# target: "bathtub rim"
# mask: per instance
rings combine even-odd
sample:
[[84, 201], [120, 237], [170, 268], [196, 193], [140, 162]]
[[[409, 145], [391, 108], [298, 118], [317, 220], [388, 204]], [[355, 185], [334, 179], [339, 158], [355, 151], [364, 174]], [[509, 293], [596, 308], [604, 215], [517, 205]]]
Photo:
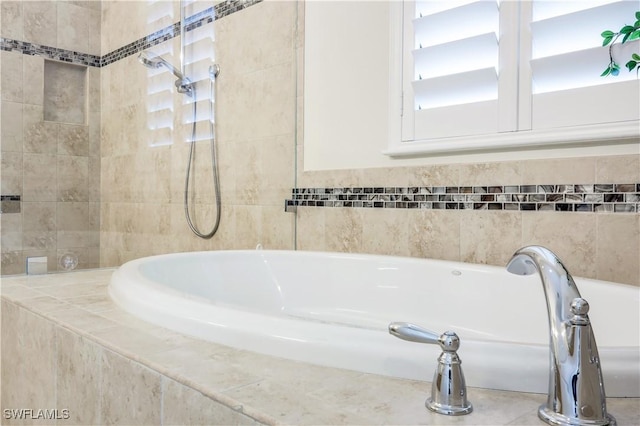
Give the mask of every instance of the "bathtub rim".
[[[301, 357], [290, 357], [290, 341], [304, 342], [304, 336], [297, 335], [287, 338], [274, 334], [257, 344], [247, 345], [243, 328], [233, 328], [218, 324], [218, 330], [225, 329], [231, 332], [212, 340], [205, 331], [186, 332], [180, 326], [186, 318], [194, 319], [194, 313], [211, 307], [209, 299], [191, 295], [183, 299], [187, 305], [177, 314], [166, 314], [171, 311], [173, 297], [185, 297], [184, 293], [145, 278], [136, 267], [142, 263], [152, 260], [161, 260], [166, 257], [201, 255], [208, 255], [212, 253], [265, 255], [274, 252], [281, 254], [327, 255], [343, 257], [404, 259], [410, 261], [423, 260], [451, 267], [470, 265], [486, 271], [503, 270], [496, 266], [432, 259], [420, 259], [397, 256], [384, 256], [368, 254], [281, 250], [223, 250], [215, 252], [207, 251], [172, 253], [144, 257], [127, 262], [113, 272], [108, 290], [109, 295], [118, 306], [148, 322], [191, 336], [233, 347], [288, 359], [331, 367], [367, 372], [379, 369], [379, 365], [370, 365], [365, 359], [346, 367], [343, 362], [326, 362], [324, 352], [319, 351], [324, 341], [313, 341], [308, 338], [305, 342], [317, 345], [304, 351]], [[500, 365], [500, 360], [480, 356], [475, 360], [465, 354], [465, 347], [476, 349], [485, 345], [514, 345], [528, 348], [522, 369], [548, 369], [548, 344], [466, 339], [461, 348], [461, 356], [465, 364], [468, 386], [522, 392], [547, 393], [547, 374], [509, 387], [491, 384], [485, 385], [473, 384], [477, 380], [469, 372], [490, 362]], [[225, 317], [236, 319], [240, 325], [249, 314], [253, 321], [263, 324], [275, 324], [282, 327], [275, 315], [221, 306], [215, 306]], [[414, 366], [413, 371], [408, 375], [405, 369], [392, 369], [383, 375], [418, 380], [431, 381], [431, 362], [423, 362]], [[600, 359], [610, 358], [609, 351], [619, 356], [621, 352], [624, 359], [640, 364], [640, 356], [634, 346], [609, 346], [600, 348]], [[414, 357], [438, 358], [439, 350], [433, 345], [420, 345], [410, 344], [404, 348], [399, 345], [407, 342], [398, 342], [397, 347], [403, 357], [410, 351]], [[640, 396], [640, 390], [618, 389], [620, 382], [615, 379], [604, 380], [613, 384], [606, 387], [612, 397], [630, 397]], [[130, 281], [127, 291], [134, 290], [138, 296], [134, 297], [111, 283], [126, 272], [136, 279]], [[331, 331], [340, 336], [343, 326], [305, 321], [305, 325], [315, 330]], [[623, 376], [627, 373], [614, 363], [604, 361], [602, 370], [615, 377]], [[636, 286], [577, 277], [579, 281], [592, 281], [635, 289]], [[358, 327], [363, 334], [379, 334], [381, 330], [370, 330]], [[154, 297], [144, 297], [149, 287], [156, 291]], [[166, 311], [164, 319], [158, 319], [157, 311]], [[348, 351], [353, 348], [347, 344], [337, 346]], [[265, 350], [264, 347], [271, 348], [279, 347], [279, 350]], [[204, 322], [209, 326], [213, 325], [210, 320]], [[139, 313], [133, 313], [131, 309], [136, 309]]]

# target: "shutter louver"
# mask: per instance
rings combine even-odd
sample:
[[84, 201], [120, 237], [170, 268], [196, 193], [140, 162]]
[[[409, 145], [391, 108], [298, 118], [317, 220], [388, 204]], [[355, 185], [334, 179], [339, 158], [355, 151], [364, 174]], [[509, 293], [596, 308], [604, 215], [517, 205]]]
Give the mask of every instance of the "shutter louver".
[[[634, 12], [640, 8], [640, 1], [556, 1], [534, 0], [531, 28], [532, 40], [531, 70], [532, 74], [532, 124], [534, 129], [584, 125], [593, 123], [637, 120], [639, 116], [638, 83], [635, 73], [622, 68], [618, 76], [600, 77], [609, 62], [609, 48], [602, 46], [601, 32], [607, 29], [615, 31], [634, 17]], [[637, 52], [640, 48], [640, 42], [636, 41], [614, 46], [614, 56], [623, 67], [633, 51]]]
[[499, 13], [496, 1], [454, 2], [426, 2], [416, 2], [416, 19], [414, 20], [415, 48], [413, 52], [415, 75], [413, 83], [416, 110], [497, 99], [498, 95], [497, 82]]

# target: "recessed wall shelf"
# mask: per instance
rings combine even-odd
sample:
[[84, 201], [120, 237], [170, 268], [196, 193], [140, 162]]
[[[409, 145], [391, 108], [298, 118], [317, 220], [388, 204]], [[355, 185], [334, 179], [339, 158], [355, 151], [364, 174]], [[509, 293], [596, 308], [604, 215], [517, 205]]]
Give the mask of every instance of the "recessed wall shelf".
[[87, 84], [87, 68], [83, 66], [48, 60], [45, 60], [44, 69], [44, 120], [48, 121], [75, 124], [85, 124], [87, 96], [86, 94]]

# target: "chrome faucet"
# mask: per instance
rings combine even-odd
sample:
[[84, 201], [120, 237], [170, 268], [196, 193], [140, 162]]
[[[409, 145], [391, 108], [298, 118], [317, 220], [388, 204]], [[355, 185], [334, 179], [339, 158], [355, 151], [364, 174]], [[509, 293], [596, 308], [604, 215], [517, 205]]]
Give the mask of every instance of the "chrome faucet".
[[550, 336], [550, 357], [549, 390], [546, 404], [539, 407], [538, 417], [550, 425], [616, 425], [615, 418], [607, 413], [605, 392], [597, 346], [588, 315], [589, 305], [582, 297], [571, 275], [558, 257], [548, 249], [538, 246], [528, 246], [517, 250], [506, 267], [509, 272], [519, 275], [530, 275], [538, 271], [541, 278], [547, 305]]
[[457, 353], [460, 345], [460, 340], [456, 333], [448, 331], [440, 335], [410, 323], [402, 322], [391, 322], [387, 328], [390, 334], [401, 339], [413, 342], [432, 344], [438, 344], [443, 351], [438, 358], [438, 365], [433, 377], [431, 396], [426, 400], [425, 405], [428, 409], [439, 414], [454, 416], [469, 414], [473, 411], [472, 405], [467, 399], [467, 390], [464, 376], [461, 366], [461, 360]]

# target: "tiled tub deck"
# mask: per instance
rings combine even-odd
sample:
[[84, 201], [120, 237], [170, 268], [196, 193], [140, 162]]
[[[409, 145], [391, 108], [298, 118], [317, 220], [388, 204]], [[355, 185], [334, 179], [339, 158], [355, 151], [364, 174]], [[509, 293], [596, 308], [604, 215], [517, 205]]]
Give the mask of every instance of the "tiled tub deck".
[[[2, 277], [1, 405], [4, 424], [350, 424], [541, 425], [536, 414], [537, 408], [545, 399], [545, 395], [469, 389], [469, 397], [475, 408], [472, 414], [460, 417], [447, 417], [428, 412], [423, 404], [430, 390], [430, 383], [396, 379], [299, 363], [239, 350], [191, 338], [146, 323], [114, 306], [107, 293], [107, 287], [113, 268], [36, 276]], [[607, 407], [621, 425], [640, 425], [640, 399], [610, 398]], [[58, 418], [49, 421], [45, 416]]]

